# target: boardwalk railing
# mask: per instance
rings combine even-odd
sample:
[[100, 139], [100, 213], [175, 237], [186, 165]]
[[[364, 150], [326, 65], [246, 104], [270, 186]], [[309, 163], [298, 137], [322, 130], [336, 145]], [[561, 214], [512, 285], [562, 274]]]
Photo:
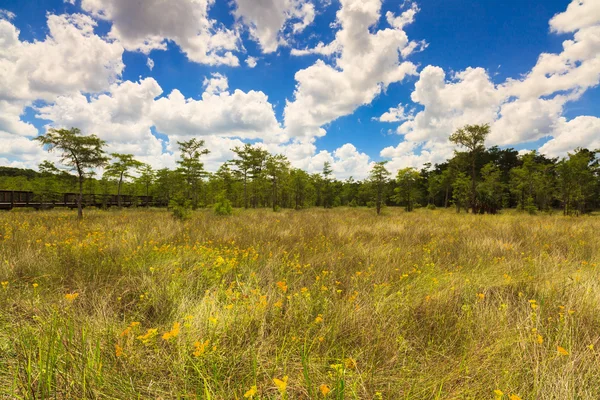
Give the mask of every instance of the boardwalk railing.
[[[24, 208], [47, 209], [57, 207], [62, 207], [74, 209], [78, 207], [78, 194], [74, 193], [55, 193], [35, 194], [29, 191], [8, 191], [0, 190], [0, 210], [10, 210], [14, 208]], [[109, 195], [83, 194], [82, 205], [85, 207], [91, 207], [106, 208], [119, 206], [118, 195]], [[150, 196], [141, 196], [121, 195], [121, 207], [128, 207], [138, 206], [143, 207], [149, 206], [158, 207], [167, 206]]]

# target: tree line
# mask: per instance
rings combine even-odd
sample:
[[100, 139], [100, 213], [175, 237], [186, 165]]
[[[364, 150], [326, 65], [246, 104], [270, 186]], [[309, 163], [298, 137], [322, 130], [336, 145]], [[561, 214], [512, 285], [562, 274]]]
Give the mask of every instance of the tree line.
[[[74, 192], [78, 194], [79, 216], [82, 216], [82, 195], [87, 194], [116, 194], [120, 206], [122, 194], [152, 196], [157, 203], [181, 210], [202, 208], [217, 204], [222, 213], [229, 213], [231, 207], [258, 208], [268, 207], [276, 211], [281, 208], [300, 209], [310, 207], [367, 206], [375, 208], [378, 214], [384, 206], [403, 206], [408, 212], [420, 207], [454, 207], [457, 212], [487, 213], [494, 214], [504, 208], [514, 208], [531, 213], [561, 209], [565, 215], [586, 213], [600, 207], [600, 150], [576, 149], [563, 158], [549, 158], [535, 151], [520, 154], [515, 149], [486, 148], [484, 144], [490, 130], [489, 125], [467, 125], [451, 135], [450, 140], [459, 148], [451, 159], [436, 165], [426, 164], [421, 169], [403, 168], [392, 178], [385, 160], [374, 164], [367, 179], [357, 180], [351, 178], [340, 180], [334, 178], [331, 163], [325, 162], [320, 173], [310, 173], [292, 166], [285, 156], [271, 154], [259, 146], [247, 144], [233, 148], [235, 158], [224, 163], [213, 174], [206, 171], [202, 160], [210, 151], [203, 140], [195, 139], [178, 142], [180, 156], [175, 169], [156, 169], [135, 159], [132, 154], [105, 153], [106, 143], [94, 135], [84, 135], [77, 129], [53, 129], [35, 139], [48, 150], [59, 153], [59, 167], [47, 161], [39, 164], [39, 172], [0, 167], [0, 189], [29, 190], [49, 201], [55, 193]], [[102, 166], [104, 173], [97, 177], [96, 172]]]

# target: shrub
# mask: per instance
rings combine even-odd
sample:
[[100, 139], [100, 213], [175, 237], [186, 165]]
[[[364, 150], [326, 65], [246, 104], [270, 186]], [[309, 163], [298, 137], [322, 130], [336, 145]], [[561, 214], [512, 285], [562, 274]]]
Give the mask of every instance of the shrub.
[[176, 197], [169, 202], [169, 207], [174, 218], [183, 221], [190, 219], [192, 215], [192, 210], [191, 203], [189, 200], [182, 197]]
[[217, 200], [217, 202], [214, 206], [214, 211], [216, 215], [225, 216], [231, 215], [233, 210], [231, 203], [228, 199], [223, 196], [219, 196]]

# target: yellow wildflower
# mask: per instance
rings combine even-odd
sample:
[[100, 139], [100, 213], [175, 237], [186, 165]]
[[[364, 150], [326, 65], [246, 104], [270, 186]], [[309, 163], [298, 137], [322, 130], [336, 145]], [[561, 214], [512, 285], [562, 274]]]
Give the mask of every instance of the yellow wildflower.
[[557, 351], [559, 355], [568, 356], [569, 354], [569, 352], [564, 348], [560, 346], [557, 346]]
[[257, 386], [252, 386], [249, 390], [245, 392], [244, 397], [245, 398], [252, 398], [255, 394], [256, 396], [257, 390]]
[[510, 394], [512, 395], [509, 395], [509, 400], [521, 400], [521, 399], [518, 395], [514, 394]]
[[80, 294], [76, 292], [74, 293], [69, 293], [65, 294], [65, 299], [70, 302], [73, 302], [79, 295]]
[[276, 284], [280, 289], [283, 293], [286, 293], [288, 289], [288, 287], [285, 281], [278, 281]]
[[179, 335], [180, 331], [180, 324], [179, 322], [175, 322], [171, 330], [170, 331], [163, 334], [162, 339], [167, 340], [168, 340]]
[[539, 344], [543, 344], [543, 338], [542, 336], [538, 334], [537, 337], [537, 341]]
[[40, 285], [37, 283], [33, 283], [32, 286], [34, 289], [38, 287]]
[[6, 289], [9, 283], [8, 281], [3, 281], [2, 283], [1, 281], [2, 288]]
[[504, 394], [501, 390], [497, 389], [495, 391], [494, 389], [494, 394], [498, 397], [502, 397]]
[[138, 336], [137, 339], [141, 341], [143, 344], [147, 344], [157, 335], [157, 331], [159, 331], [155, 328], [153, 329], [148, 329], [146, 333], [146, 334]]
[[199, 357], [204, 354], [209, 344], [209, 340], [207, 340], [203, 342], [196, 341], [194, 344], [194, 350], [193, 354], [195, 357]]
[[323, 321], [323, 319], [322, 314], [318, 314], [318, 315], [315, 319], [315, 323], [322, 323]]
[[477, 295], [478, 299], [483, 300], [485, 298], [485, 294], [483, 293], [477, 293]]
[[283, 395], [286, 393], [286, 389], [288, 380], [288, 375], [284, 376], [282, 380], [278, 379], [279, 378], [274, 378], [273, 381], [276, 386], [281, 394]]
[[328, 395], [331, 391], [331, 390], [328, 385], [324, 384], [321, 384], [319, 388], [319, 389], [321, 393], [324, 397]]
[[115, 353], [116, 357], [121, 357], [123, 354], [123, 349], [119, 344], [115, 344]]

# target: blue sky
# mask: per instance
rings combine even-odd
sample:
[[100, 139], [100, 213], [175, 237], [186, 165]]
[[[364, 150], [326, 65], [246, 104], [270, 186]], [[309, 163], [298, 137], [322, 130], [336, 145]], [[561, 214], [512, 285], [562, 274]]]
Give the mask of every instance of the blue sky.
[[[447, 139], [454, 129], [466, 123], [491, 123], [492, 133], [488, 145], [538, 150], [551, 155], [562, 155], [577, 146], [600, 147], [599, 56], [600, 6], [593, 0], [466, 1], [424, 0], [417, 2], [394, 0], [265, 0], [258, 3], [251, 0], [173, 0], [168, 7], [159, 0], [148, 0], [142, 10], [123, 0], [3, 0], [0, 43], [10, 43], [0, 55], [0, 70], [9, 71], [0, 85], [6, 95], [0, 95], [0, 139], [6, 143], [0, 151], [0, 165], [33, 166], [49, 156], [25, 141], [49, 127], [76, 125], [107, 140], [111, 150], [127, 150], [158, 167], [174, 165], [177, 154], [176, 140], [196, 136], [205, 139], [210, 150], [209, 169], [232, 156], [228, 148], [243, 142], [260, 143], [273, 152], [285, 153], [297, 166], [313, 171], [320, 170], [324, 161], [332, 161], [337, 176], [365, 176], [372, 162], [388, 158], [392, 168], [442, 161], [454, 151]], [[400, 104], [402, 112], [391, 118], [381, 117]], [[319, 41], [330, 50], [319, 51]], [[249, 57], [256, 60], [256, 66], [248, 65]], [[543, 52], [553, 56], [542, 60]]]

